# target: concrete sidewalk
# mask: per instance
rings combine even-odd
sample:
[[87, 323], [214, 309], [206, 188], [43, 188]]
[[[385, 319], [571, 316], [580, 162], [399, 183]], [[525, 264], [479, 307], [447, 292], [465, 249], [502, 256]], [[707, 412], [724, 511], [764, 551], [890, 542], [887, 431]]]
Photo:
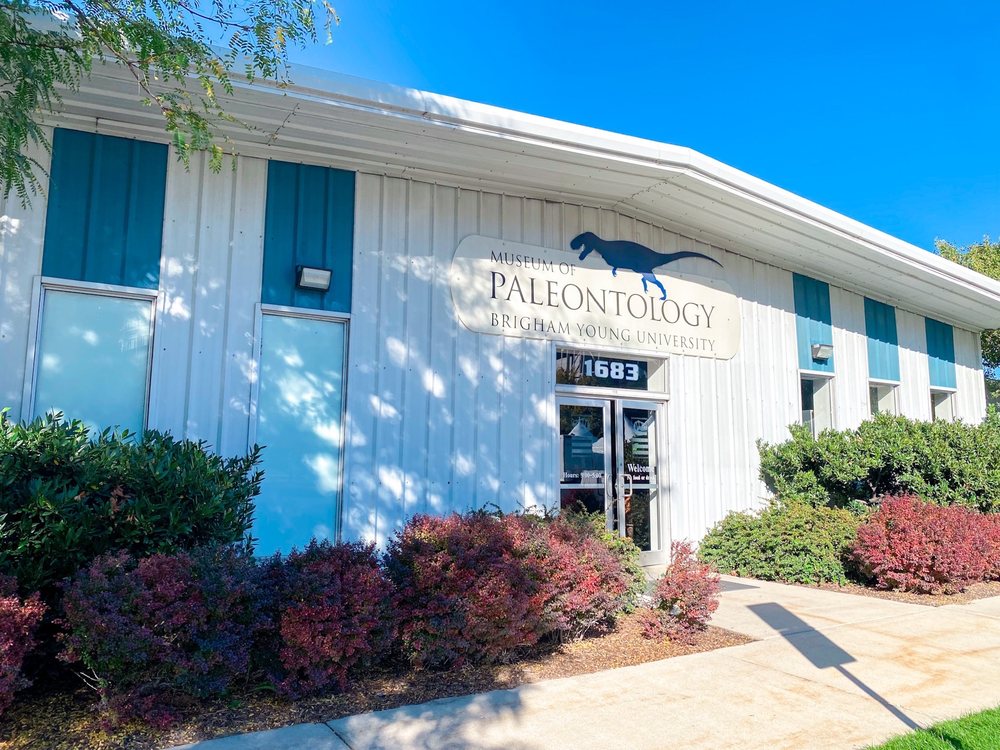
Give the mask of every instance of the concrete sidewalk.
[[183, 746], [200, 750], [258, 750], [284, 748], [311, 750], [373, 750], [377, 748], [478, 748], [512, 750], [637, 748], [728, 748], [782, 750], [861, 747], [912, 728], [1000, 704], [1000, 598], [936, 608], [839, 593], [726, 577], [723, 602], [712, 623], [759, 638], [756, 643], [609, 671], [525, 685], [521, 687], [349, 717], [324, 724], [311, 724]]

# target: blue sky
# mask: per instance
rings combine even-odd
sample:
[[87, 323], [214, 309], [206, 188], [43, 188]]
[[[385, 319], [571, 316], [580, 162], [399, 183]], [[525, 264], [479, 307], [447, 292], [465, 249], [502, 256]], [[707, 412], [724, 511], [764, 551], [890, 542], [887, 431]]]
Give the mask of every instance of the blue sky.
[[962, 245], [1000, 234], [1000, 53], [995, 52], [1000, 26], [1000, 2], [728, 2], [495, 2], [344, 0], [334, 3], [342, 19], [331, 44], [293, 53], [297, 62], [652, 139], [687, 146], [927, 249], [939, 237]]

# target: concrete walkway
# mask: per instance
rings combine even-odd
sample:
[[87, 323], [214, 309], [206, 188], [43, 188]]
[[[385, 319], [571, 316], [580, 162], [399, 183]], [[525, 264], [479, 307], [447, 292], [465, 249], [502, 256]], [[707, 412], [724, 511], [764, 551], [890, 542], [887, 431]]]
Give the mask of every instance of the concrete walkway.
[[793, 750], [861, 747], [915, 727], [1000, 704], [1000, 598], [935, 608], [838, 593], [726, 577], [724, 599], [713, 623], [761, 639], [755, 643], [604, 672], [542, 682], [521, 687], [349, 717], [324, 724], [304, 725], [184, 746], [201, 750], [259, 750], [270, 749], [339, 750], [483, 748], [501, 750], [671, 748]]

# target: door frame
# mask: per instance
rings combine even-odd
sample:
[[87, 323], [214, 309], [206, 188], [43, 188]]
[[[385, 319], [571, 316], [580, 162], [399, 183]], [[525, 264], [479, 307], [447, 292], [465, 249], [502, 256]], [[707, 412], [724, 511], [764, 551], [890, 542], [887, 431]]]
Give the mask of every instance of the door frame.
[[[562, 405], [593, 407], [601, 408], [604, 422], [604, 437], [605, 441], [604, 460], [604, 484], [606, 528], [610, 531], [612, 526], [611, 483], [613, 470], [610, 445], [607, 441], [609, 434], [614, 436], [613, 425], [614, 416], [611, 411], [611, 399], [579, 396], [557, 396], [556, 405], [557, 439], [561, 436], [558, 428], [559, 418], [559, 410]], [[561, 492], [563, 485], [561, 471], [556, 478], [556, 506], [561, 512]], [[597, 484], [584, 486], [581, 482], [580, 489], [599, 489]], [[560, 456], [559, 463], [561, 469], [562, 461]], [[557, 446], [557, 450], [561, 450], [561, 446]]]
[[[666, 400], [633, 397], [630, 398], [619, 398], [614, 400], [614, 410], [616, 453], [615, 480], [621, 485], [617, 490], [618, 518], [622, 520], [620, 534], [624, 538], [626, 530], [624, 522], [625, 514], [624, 478], [628, 473], [624, 471], [624, 432], [623, 428], [624, 410], [628, 408], [648, 410], [654, 412], [655, 464], [655, 481], [647, 483], [655, 487], [656, 497], [656, 537], [660, 543], [659, 549], [640, 552], [640, 565], [647, 566], [664, 564], [668, 561], [670, 543], [669, 506], [665, 501], [666, 482], [664, 478], [667, 456], [664, 447], [665, 431], [663, 425], [666, 419]], [[653, 532], [651, 519], [651, 536]]]
[[[623, 436], [620, 421], [625, 407], [655, 410], [656, 470], [657, 513], [659, 518], [658, 535], [661, 542], [660, 549], [640, 552], [640, 565], [645, 566], [662, 565], [668, 561], [671, 538], [671, 518], [667, 476], [667, 446], [666, 411], [668, 398], [661, 396], [652, 396], [645, 392], [621, 389], [602, 389], [602, 393], [583, 392], [561, 388], [555, 395], [556, 417], [556, 438], [560, 438], [559, 411], [562, 405], [602, 407], [605, 424], [605, 440], [611, 434], [615, 442], [616, 461], [612, 464], [610, 448], [604, 451], [605, 472], [604, 481], [606, 528], [614, 533], [614, 515], [622, 520], [617, 531], [620, 536], [625, 537], [623, 492], [613, 485], [622, 480], [619, 465], [624, 469]], [[561, 510], [561, 456], [558, 463], [560, 470], [555, 478], [556, 507]]]

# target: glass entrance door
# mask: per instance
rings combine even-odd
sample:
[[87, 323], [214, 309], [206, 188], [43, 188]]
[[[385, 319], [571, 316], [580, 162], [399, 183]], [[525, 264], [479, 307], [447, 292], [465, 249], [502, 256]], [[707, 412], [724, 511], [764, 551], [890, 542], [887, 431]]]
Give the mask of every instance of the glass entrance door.
[[565, 397], [558, 399], [560, 430], [560, 509], [604, 514], [608, 529], [632, 539], [642, 552], [642, 564], [657, 564], [664, 561], [665, 515], [662, 506], [660, 460], [659, 415], [663, 405], [658, 402], [609, 399], [592, 399]]

